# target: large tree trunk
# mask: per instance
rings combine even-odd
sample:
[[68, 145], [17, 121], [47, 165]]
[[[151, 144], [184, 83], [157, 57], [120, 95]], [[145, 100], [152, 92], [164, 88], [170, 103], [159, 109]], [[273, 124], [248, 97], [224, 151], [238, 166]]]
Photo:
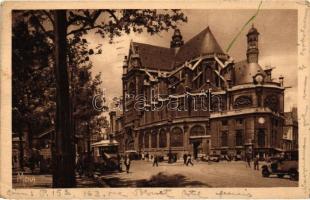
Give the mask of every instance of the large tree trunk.
[[66, 33], [67, 27], [66, 10], [58, 10], [54, 11], [55, 23], [54, 32], [55, 30], [55, 48], [56, 60], [55, 64], [56, 84], [56, 92], [57, 90], [56, 99], [56, 117], [55, 146], [53, 154], [53, 187], [60, 188], [67, 188], [76, 186], [75, 174], [75, 152], [74, 137], [71, 131], [72, 125], [71, 127], [70, 112], [69, 87], [67, 65], [67, 54]]

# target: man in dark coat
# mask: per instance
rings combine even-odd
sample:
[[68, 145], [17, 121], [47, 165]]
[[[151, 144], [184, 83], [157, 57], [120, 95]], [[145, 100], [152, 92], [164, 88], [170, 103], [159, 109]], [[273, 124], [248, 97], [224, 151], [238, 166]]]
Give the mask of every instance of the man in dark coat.
[[186, 152], [183, 156], [184, 164], [185, 165], [187, 161], [187, 156]]
[[158, 155], [154, 155], [153, 163], [153, 167], [156, 165], [158, 168]]

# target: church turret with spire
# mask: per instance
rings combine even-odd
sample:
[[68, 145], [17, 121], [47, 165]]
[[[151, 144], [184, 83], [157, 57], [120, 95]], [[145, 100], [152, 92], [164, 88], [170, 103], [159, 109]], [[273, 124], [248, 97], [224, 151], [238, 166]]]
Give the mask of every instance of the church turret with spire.
[[170, 46], [172, 48], [177, 48], [181, 47], [184, 43], [184, 41], [183, 41], [181, 33], [179, 29], [175, 29], [174, 33], [172, 37], [172, 40]]
[[247, 62], [250, 63], [258, 63], [258, 57], [259, 53], [258, 44], [258, 39], [259, 33], [256, 28], [255, 28], [253, 24], [252, 27], [249, 31], [247, 35], [247, 45], [248, 43], [247, 50]]

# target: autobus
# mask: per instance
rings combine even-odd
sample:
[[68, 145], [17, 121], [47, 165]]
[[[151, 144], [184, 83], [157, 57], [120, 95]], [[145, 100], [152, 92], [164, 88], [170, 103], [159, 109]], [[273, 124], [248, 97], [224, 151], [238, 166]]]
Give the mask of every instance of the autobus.
[[118, 150], [119, 143], [115, 140], [101, 140], [101, 141], [91, 144], [95, 170], [102, 172], [105, 171], [109, 171], [120, 170], [120, 158]]

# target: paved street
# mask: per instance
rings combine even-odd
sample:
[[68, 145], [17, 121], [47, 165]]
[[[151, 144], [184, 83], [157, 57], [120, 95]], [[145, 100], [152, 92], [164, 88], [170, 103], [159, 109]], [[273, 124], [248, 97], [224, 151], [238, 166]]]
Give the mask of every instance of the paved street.
[[279, 178], [275, 177], [263, 178], [260, 171], [256, 171], [251, 168], [247, 168], [245, 162], [241, 161], [237, 162], [222, 162], [209, 164], [205, 162], [194, 162], [194, 166], [186, 166], [180, 162], [172, 164], [164, 163], [160, 163], [158, 167], [152, 167], [152, 162], [142, 161], [133, 161], [131, 166], [130, 173], [118, 173], [102, 176], [102, 181], [112, 187], [125, 187], [129, 186], [144, 187], [297, 187], [299, 182], [289, 180], [289, 177]]
[[[241, 161], [235, 162], [222, 162], [209, 164], [205, 162], [194, 162], [194, 166], [186, 166], [180, 162], [172, 164], [168, 164], [167, 162], [159, 163], [159, 167], [152, 167], [152, 163], [147, 161], [132, 161], [130, 171], [130, 173], [122, 172], [107, 173], [93, 179], [87, 178], [77, 178], [78, 187], [159, 187], [297, 187], [299, 182], [289, 180], [289, 177], [279, 178], [275, 177], [263, 178], [260, 171], [256, 171], [251, 168], [247, 168], [245, 162]], [[14, 174], [13, 179], [14, 187], [51, 187], [52, 179], [50, 175], [24, 175], [22, 179]]]

